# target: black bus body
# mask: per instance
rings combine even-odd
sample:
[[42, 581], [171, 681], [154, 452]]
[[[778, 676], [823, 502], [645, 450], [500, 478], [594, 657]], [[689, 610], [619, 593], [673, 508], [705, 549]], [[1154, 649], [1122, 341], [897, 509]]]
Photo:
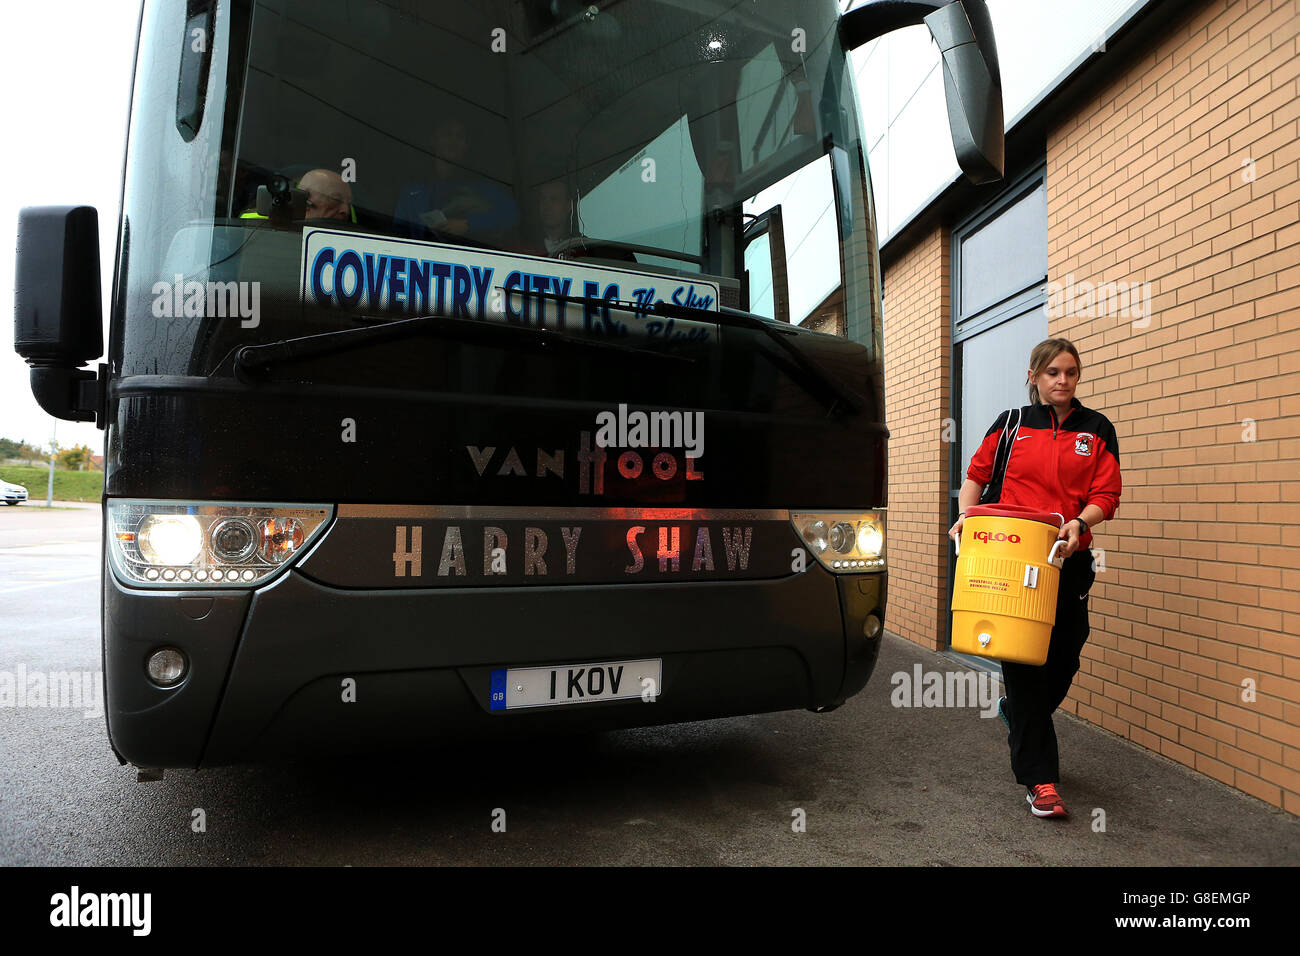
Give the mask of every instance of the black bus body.
[[[981, 1], [869, 3], [840, 18], [833, 2], [698, 3], [384, 2], [377, 0], [145, 0], [142, 12], [105, 364], [83, 370], [100, 352], [97, 216], [87, 207], [26, 209], [20, 219], [15, 339], [41, 404], [53, 414], [105, 427], [103, 638], [108, 732], [118, 758], [144, 768], [213, 766], [311, 750], [364, 750], [480, 735], [646, 725], [797, 708], [832, 710], [865, 686], [879, 651], [887, 600], [887, 458], [876, 224], [847, 50], [924, 16], [942, 50], [954, 139], [967, 175], [987, 180], [1001, 175], [1001, 99], [989, 17]], [[825, 242], [815, 270], [798, 243]]]

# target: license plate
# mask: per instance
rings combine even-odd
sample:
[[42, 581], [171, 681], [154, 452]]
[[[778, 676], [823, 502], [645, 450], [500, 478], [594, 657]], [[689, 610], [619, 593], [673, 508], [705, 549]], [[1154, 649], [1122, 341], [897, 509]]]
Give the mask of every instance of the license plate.
[[653, 701], [662, 692], [661, 677], [662, 659], [649, 659], [585, 664], [503, 669], [496, 669], [491, 672], [490, 695], [490, 710], [502, 710], [637, 698]]

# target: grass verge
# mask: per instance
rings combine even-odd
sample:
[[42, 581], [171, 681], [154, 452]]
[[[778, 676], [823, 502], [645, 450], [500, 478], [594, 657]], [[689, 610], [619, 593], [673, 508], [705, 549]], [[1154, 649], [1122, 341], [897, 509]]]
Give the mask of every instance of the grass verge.
[[[54, 499], [66, 501], [96, 501], [101, 498], [103, 487], [103, 473], [95, 471], [73, 471], [56, 468], [54, 472]], [[49, 477], [49, 467], [31, 466], [4, 466], [0, 471], [0, 479], [27, 488], [30, 501], [45, 501]]]

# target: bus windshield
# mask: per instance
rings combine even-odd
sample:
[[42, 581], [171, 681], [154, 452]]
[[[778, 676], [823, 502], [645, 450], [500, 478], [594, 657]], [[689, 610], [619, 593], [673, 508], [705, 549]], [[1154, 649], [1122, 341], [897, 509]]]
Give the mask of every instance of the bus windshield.
[[[838, 40], [835, 4], [780, 0], [733, 6], [479, 0], [454, 4], [368, 0], [244, 0], [197, 17], [173, 4], [146, 2], [141, 50], [163, 49], [180, 33], [193, 38], [176, 62], [142, 54], [137, 74], [115, 313], [122, 374], [227, 375], [237, 348], [431, 312], [482, 317], [491, 290], [447, 272], [445, 290], [432, 249], [449, 247], [498, 265], [498, 283], [510, 262], [561, 261], [627, 278], [586, 288], [630, 300], [644, 288], [679, 304], [735, 308], [796, 323], [812, 316], [841, 330], [855, 322], [870, 349], [879, 297], [870, 233], [874, 226], [847, 60]], [[411, 376], [394, 375], [393, 354], [412, 357], [410, 343], [387, 343], [342, 374], [337, 360], [294, 369], [300, 381], [356, 381], [384, 368], [384, 379], [410, 385]], [[788, 298], [774, 293], [770, 235], [751, 228], [774, 207], [784, 208], [784, 259], [801, 279]], [[354, 263], [344, 260], [338, 235], [364, 238]], [[195, 59], [211, 76], [201, 89], [190, 81]], [[846, 260], [868, 280], [844, 284]], [[509, 312], [539, 322], [545, 311]], [[191, 291], [206, 288], [202, 308]]]

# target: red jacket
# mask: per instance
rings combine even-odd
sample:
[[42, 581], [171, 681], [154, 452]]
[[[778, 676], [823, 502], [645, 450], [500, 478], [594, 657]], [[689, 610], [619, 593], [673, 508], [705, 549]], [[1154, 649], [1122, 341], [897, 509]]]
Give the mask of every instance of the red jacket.
[[[1112, 424], [1103, 414], [1082, 405], [1076, 398], [1062, 421], [1057, 423], [1055, 408], [1049, 404], [1022, 406], [1019, 430], [1010, 455], [1003, 484], [1001, 503], [1022, 505], [1062, 514], [1067, 522], [1076, 518], [1088, 503], [1100, 507], [1106, 521], [1114, 517], [1122, 491], [1117, 438]], [[995, 453], [1008, 413], [1003, 412], [988, 431], [969, 463], [967, 478], [983, 486], [991, 479]], [[1080, 548], [1087, 548], [1093, 539], [1090, 531], [1080, 539]]]

